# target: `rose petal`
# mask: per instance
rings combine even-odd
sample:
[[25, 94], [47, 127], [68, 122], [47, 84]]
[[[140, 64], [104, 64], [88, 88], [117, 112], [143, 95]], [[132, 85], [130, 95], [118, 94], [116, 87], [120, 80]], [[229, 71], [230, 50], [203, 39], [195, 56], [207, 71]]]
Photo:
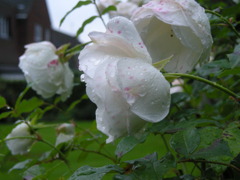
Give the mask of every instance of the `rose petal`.
[[134, 60], [130, 61], [126, 60], [118, 61], [118, 72], [117, 76], [118, 82], [124, 97], [130, 106], [131, 111], [143, 119], [147, 121], [154, 122], [158, 122], [164, 118], [165, 118], [169, 111], [170, 101], [170, 86], [163, 76], [159, 71], [149, 64], [141, 61]]
[[147, 62], [151, 63], [151, 59], [137, 31], [132, 22], [125, 18], [121, 17], [117, 17], [109, 21], [107, 26], [109, 30], [105, 33], [95, 32], [90, 33], [89, 36], [95, 44], [86, 46], [79, 56], [80, 61], [79, 62], [79, 69], [81, 70], [90, 77], [93, 77], [95, 71], [98, 65], [102, 63], [107, 59], [113, 57], [124, 57], [137, 58]]

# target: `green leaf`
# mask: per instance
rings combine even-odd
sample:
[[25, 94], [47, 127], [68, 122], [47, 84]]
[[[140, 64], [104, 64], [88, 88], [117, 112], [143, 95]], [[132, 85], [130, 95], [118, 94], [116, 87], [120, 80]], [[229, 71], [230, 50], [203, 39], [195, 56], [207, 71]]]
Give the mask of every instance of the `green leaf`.
[[7, 111], [9, 112], [4, 112], [0, 114], [0, 119], [3, 119], [9, 116], [14, 112], [12, 111]]
[[227, 55], [229, 59], [231, 67], [233, 68], [239, 66], [240, 66], [240, 44], [239, 44], [235, 46], [234, 51], [233, 53]]
[[197, 159], [202, 158], [200, 159], [212, 160], [216, 160], [216, 157], [223, 157], [227, 156], [232, 157], [230, 150], [228, 146], [227, 142], [224, 141], [220, 139], [214, 141], [211, 145], [205, 148], [199, 150], [193, 154], [192, 154], [191, 158]]
[[34, 97], [28, 100], [24, 100], [20, 103], [18, 105], [15, 110], [16, 110], [17, 114], [18, 115], [24, 113], [30, 112], [34, 110], [38, 107], [42, 105], [44, 102], [36, 97]]
[[78, 37], [83, 31], [86, 25], [87, 25], [96, 19], [98, 16], [93, 16], [84, 21], [82, 25], [78, 30], [76, 36]]
[[146, 132], [140, 139], [137, 139], [137, 138], [133, 136], [129, 136], [125, 137], [121, 140], [117, 146], [115, 153], [115, 154], [118, 158], [122, 157], [122, 156], [130, 151], [137, 145], [140, 143], [144, 142], [147, 136]]
[[58, 26], [61, 26], [65, 19], [70, 13], [76, 9], [86, 5], [92, 4], [92, 1], [88, 0], [86, 1], [80, 1], [69, 11], [68, 11], [60, 21], [60, 25]]
[[240, 146], [240, 130], [238, 126], [239, 126], [239, 122], [234, 122], [230, 124], [229, 124], [228, 128], [226, 128], [223, 132], [223, 137], [226, 142], [228, 142], [228, 147], [229, 145], [230, 150], [234, 157], [235, 157], [239, 154]]
[[30, 159], [27, 159], [27, 160], [20, 162], [14, 165], [8, 172], [10, 172], [14, 170], [19, 170], [27, 168], [29, 164], [34, 160]]
[[198, 131], [200, 135], [201, 142], [199, 146], [199, 148], [205, 148], [210, 146], [213, 142], [219, 140], [217, 139], [221, 139], [223, 130], [217, 127], [213, 127], [209, 126], [211, 127], [207, 127], [199, 129], [199, 131]]
[[107, 166], [99, 167], [97, 168], [88, 166], [84, 166], [80, 168], [76, 171], [74, 173], [69, 179], [70, 180], [80, 180], [78, 179], [85, 180], [98, 180], [102, 179], [104, 175], [110, 172], [117, 172], [121, 173], [123, 170], [119, 166], [115, 165], [105, 165]]
[[92, 42], [88, 42], [86, 43], [77, 45], [72, 48], [68, 49], [66, 52], [66, 54], [75, 55], [75, 54], [79, 54], [79, 53], [84, 47], [90, 43]]
[[199, 68], [197, 69], [197, 73], [202, 76], [207, 76], [211, 74], [218, 74], [222, 72], [222, 70], [229, 69], [230, 67], [229, 61], [228, 61], [224, 59], [225, 60], [216, 60], [209, 63], [205, 64]]
[[152, 180], [159, 180], [169, 171], [174, 168], [176, 168], [176, 162], [173, 156], [169, 153], [159, 160], [158, 159], [155, 152], [151, 155], [149, 155], [144, 158], [143, 158], [130, 162], [126, 169], [128, 171], [121, 175], [117, 175], [113, 178], [116, 180], [136, 180], [134, 179], [143, 180], [147, 179]]
[[230, 75], [240, 75], [239, 71], [240, 73], [240, 67], [236, 67], [232, 69], [225, 70], [218, 75], [219, 79], [220, 78]]
[[117, 10], [116, 6], [112, 5], [109, 6], [103, 10], [101, 15], [103, 15], [111, 11], [117, 11]]
[[187, 156], [193, 153], [195, 149], [199, 146], [200, 142], [200, 137], [198, 132], [196, 128], [195, 128], [192, 127], [185, 130], [178, 132], [172, 136], [171, 141], [170, 139], [170, 144], [173, 149], [177, 152], [179, 153]]
[[161, 71], [171, 60], [172, 60], [173, 56], [172, 54], [171, 56], [165, 59], [159, 61], [153, 64], [153, 66], [157, 69]]
[[66, 52], [70, 45], [70, 43], [66, 43], [68, 44], [64, 44], [59, 47], [55, 53], [58, 55], [64, 54]]
[[183, 92], [178, 92], [171, 95], [171, 103], [173, 104], [177, 104], [183, 101], [186, 101], [189, 97], [189, 95], [187, 93]]
[[15, 108], [19, 105], [22, 99], [27, 92], [30, 88], [30, 86], [28, 86], [22, 91], [24, 92], [21, 92], [17, 99], [15, 104]]
[[23, 177], [31, 177], [32, 179], [33, 180], [46, 179], [42, 177], [45, 172], [45, 168], [38, 166], [40, 165], [35, 165], [33, 166], [28, 169], [23, 173]]
[[5, 105], [6, 107], [6, 101], [4, 97], [0, 96], [0, 108], [4, 107]]

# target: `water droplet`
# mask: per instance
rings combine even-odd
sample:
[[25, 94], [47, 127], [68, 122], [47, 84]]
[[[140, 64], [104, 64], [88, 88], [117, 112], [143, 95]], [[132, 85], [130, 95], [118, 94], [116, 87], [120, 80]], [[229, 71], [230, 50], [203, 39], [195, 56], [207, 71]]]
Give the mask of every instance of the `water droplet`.
[[81, 82], [85, 82], [85, 75], [83, 73], [80, 77]]

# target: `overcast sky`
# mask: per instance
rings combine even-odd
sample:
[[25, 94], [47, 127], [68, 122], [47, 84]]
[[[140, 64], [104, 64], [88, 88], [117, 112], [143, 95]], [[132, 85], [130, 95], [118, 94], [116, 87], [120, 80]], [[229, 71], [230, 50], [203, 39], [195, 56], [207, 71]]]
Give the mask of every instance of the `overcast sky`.
[[[75, 6], [79, 0], [46, 0], [49, 11], [50, 16], [53, 29], [66, 33], [70, 35], [74, 36], [77, 31], [81, 26], [82, 22], [88, 18], [94, 15], [96, 15], [96, 11], [94, 6], [92, 5], [88, 5], [75, 10], [69, 15], [67, 17], [63, 23], [61, 27], [59, 27], [59, 23], [61, 19], [66, 13], [67, 12]], [[99, 19], [95, 19], [94, 22], [86, 26], [84, 32], [80, 37], [81, 42], [85, 42], [89, 41], [88, 34], [89, 32], [94, 31], [105, 31], [105, 29], [102, 23]]]

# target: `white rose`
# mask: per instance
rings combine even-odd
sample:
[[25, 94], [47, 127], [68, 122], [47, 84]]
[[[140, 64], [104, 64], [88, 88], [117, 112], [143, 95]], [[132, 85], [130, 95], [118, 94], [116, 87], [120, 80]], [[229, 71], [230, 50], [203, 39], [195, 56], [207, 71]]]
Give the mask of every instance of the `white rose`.
[[101, 14], [104, 10], [105, 9], [110, 6], [114, 5], [115, 6], [118, 2], [115, 0], [98, 0], [98, 5], [97, 3], [98, 7], [99, 11], [100, 9]]
[[66, 123], [64, 123], [60, 125], [57, 129], [58, 135], [56, 141], [55, 146], [58, 146], [60, 144], [71, 141], [74, 137], [75, 132], [75, 128], [74, 124]]
[[132, 15], [134, 11], [138, 8], [138, 5], [134, 3], [130, 2], [121, 2], [116, 5], [117, 11], [112, 11], [108, 14], [110, 14], [110, 17], [122, 16], [127, 18], [129, 19]]
[[193, 0], [154, 0], [144, 5], [136, 11], [131, 18], [139, 32], [154, 62], [167, 58], [173, 55], [173, 59], [166, 65], [165, 70], [169, 72], [184, 72], [191, 71], [197, 63], [207, 59], [209, 56], [212, 43], [209, 21], [203, 8]]
[[[34, 141], [33, 139], [22, 139], [18, 138], [20, 139], [15, 138], [17, 139], [7, 140], [6, 142], [7, 146], [13, 155], [17, 155], [18, 154], [22, 155], [27, 153], [29, 150]], [[18, 125], [17, 125], [6, 138], [7, 139], [17, 137], [31, 137], [30, 130], [27, 124], [26, 123], [22, 123]]]
[[181, 79], [176, 79], [171, 83], [172, 85], [172, 87], [170, 89], [170, 94], [178, 93], [179, 92], [183, 92], [183, 87], [182, 86], [184, 83], [185, 82]]
[[64, 64], [60, 62], [58, 57], [55, 53], [56, 49], [52, 43], [44, 41], [46, 42], [41, 42], [29, 44], [25, 46], [26, 50], [24, 54], [20, 57], [20, 61], [19, 66], [23, 72], [25, 76], [27, 83], [40, 95], [45, 98], [51, 97], [55, 94], [61, 95], [62, 100], [67, 99], [70, 95], [72, 90], [73, 84], [73, 74], [69, 67], [68, 63], [64, 63]]
[[89, 97], [97, 106], [96, 114], [97, 128], [108, 136], [107, 143], [114, 141], [118, 137], [134, 134], [143, 129], [147, 122], [159, 122], [168, 114], [170, 103], [170, 86], [161, 73], [152, 66], [152, 61], [148, 52], [132, 22], [123, 17], [117, 17], [110, 20], [107, 26], [107, 33], [93, 32], [89, 35], [93, 42], [93, 44], [86, 46], [81, 52], [79, 56], [79, 69], [84, 72], [87, 89], [87, 93]]

